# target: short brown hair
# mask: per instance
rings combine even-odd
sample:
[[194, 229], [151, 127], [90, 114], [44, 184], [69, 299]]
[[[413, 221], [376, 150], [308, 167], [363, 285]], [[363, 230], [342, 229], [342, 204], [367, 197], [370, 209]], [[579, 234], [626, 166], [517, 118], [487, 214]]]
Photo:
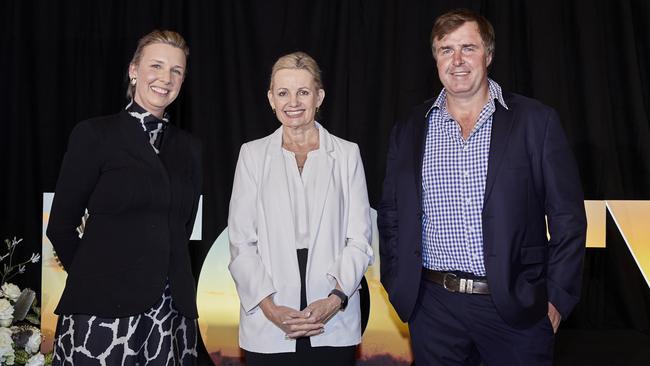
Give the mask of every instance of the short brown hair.
[[[132, 57], [132, 59], [129, 65], [138, 65], [142, 56], [144, 48], [152, 44], [166, 44], [180, 49], [184, 52], [186, 59], [189, 57], [189, 48], [184, 38], [177, 32], [169, 30], [154, 30], [139, 39], [137, 47]], [[135, 86], [129, 83], [126, 93], [127, 99], [132, 99], [134, 95]], [[129, 72], [127, 67], [127, 81], [129, 78]]]
[[317, 89], [323, 89], [321, 74], [321, 70], [314, 58], [304, 52], [299, 51], [282, 56], [275, 62], [272, 68], [269, 85], [269, 90], [272, 90], [273, 77], [278, 70], [285, 69], [293, 69], [306, 70], [312, 75]]
[[468, 22], [476, 22], [484, 46], [488, 55], [493, 56], [495, 49], [495, 33], [492, 25], [485, 17], [470, 10], [466, 9], [455, 9], [439, 16], [435, 21], [430, 38], [431, 47], [434, 59], [436, 58], [436, 51], [434, 41], [442, 39], [443, 37], [459, 28], [464, 24]]

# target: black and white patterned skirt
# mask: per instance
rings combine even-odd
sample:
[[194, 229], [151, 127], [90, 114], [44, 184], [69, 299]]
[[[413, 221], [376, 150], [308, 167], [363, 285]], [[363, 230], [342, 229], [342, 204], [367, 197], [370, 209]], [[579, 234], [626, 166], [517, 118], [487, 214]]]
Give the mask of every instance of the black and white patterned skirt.
[[186, 318], [175, 309], [168, 283], [160, 300], [150, 309], [144, 313], [124, 318], [101, 318], [96, 316], [77, 314], [59, 316], [55, 337], [53, 366], [79, 365], [93, 365], [110, 366], [114, 365], [141, 366], [147, 365], [151, 366], [196, 365], [197, 351], [197, 329], [196, 320]]

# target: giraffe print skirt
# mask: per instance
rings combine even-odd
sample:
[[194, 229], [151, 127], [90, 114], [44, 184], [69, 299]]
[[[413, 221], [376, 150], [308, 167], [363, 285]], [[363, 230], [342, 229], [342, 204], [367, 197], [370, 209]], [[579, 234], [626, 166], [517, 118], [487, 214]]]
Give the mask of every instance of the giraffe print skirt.
[[196, 320], [186, 318], [175, 309], [168, 283], [160, 300], [150, 309], [144, 313], [124, 318], [102, 318], [90, 315], [76, 314], [59, 316], [55, 337], [53, 366], [81, 365], [93, 365], [110, 366], [114, 365], [141, 366], [196, 365], [197, 350], [197, 329]]

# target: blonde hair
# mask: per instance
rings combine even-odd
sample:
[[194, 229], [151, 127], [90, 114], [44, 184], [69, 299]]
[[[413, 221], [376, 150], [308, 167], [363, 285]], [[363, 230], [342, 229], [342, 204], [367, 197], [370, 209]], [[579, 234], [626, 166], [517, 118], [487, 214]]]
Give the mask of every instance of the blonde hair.
[[[141, 59], [145, 47], [154, 44], [160, 44], [158, 43], [169, 45], [181, 49], [184, 53], [186, 60], [189, 56], [189, 48], [184, 38], [177, 32], [169, 30], [154, 30], [139, 39], [138, 44], [131, 61], [129, 65], [138, 65]], [[134, 95], [135, 88], [136, 87], [129, 82], [126, 94], [127, 99], [132, 99]], [[129, 80], [129, 72], [127, 68], [127, 80]]]
[[291, 69], [306, 70], [312, 75], [317, 89], [323, 89], [323, 86], [321, 76], [321, 70], [314, 58], [313, 58], [306, 53], [299, 51], [282, 56], [273, 64], [269, 85], [269, 90], [272, 90], [273, 78], [277, 71], [284, 69]]

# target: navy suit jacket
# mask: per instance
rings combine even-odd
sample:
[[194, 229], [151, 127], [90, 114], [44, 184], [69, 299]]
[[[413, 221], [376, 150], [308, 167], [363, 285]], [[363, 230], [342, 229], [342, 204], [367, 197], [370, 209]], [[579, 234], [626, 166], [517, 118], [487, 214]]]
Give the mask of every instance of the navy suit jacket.
[[[579, 299], [586, 232], [586, 222], [582, 190], [576, 164], [561, 127], [557, 113], [552, 109], [534, 100], [515, 94], [503, 93], [508, 110], [497, 102], [493, 121], [482, 217], [484, 261], [491, 295], [499, 314], [510, 325], [521, 328], [530, 326], [547, 314], [547, 301], [553, 303], [565, 319]], [[378, 212], [378, 225], [380, 238], [381, 280], [395, 309], [403, 321], [409, 321], [419, 293], [422, 270], [422, 160], [428, 123], [427, 113], [433, 104], [432, 100], [414, 108], [406, 118], [395, 125], [391, 135], [382, 198]], [[545, 216], [548, 221], [549, 241]]]

